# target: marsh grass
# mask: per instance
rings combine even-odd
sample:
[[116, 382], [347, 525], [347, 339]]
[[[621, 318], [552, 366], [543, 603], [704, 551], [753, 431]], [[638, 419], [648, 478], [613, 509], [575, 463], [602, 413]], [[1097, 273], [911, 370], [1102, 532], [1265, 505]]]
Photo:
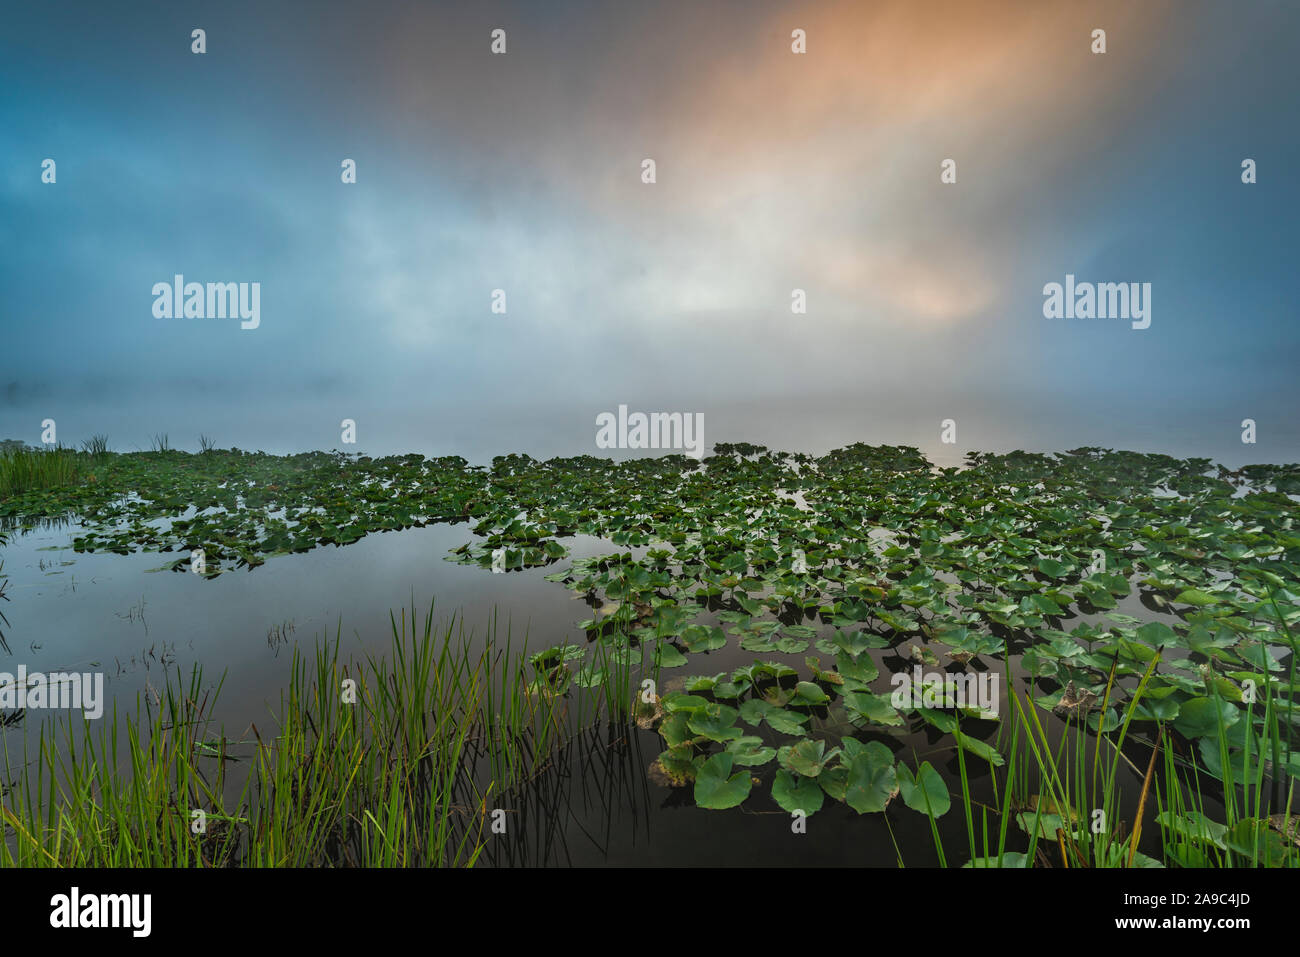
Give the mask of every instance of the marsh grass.
[[[649, 678], [657, 688], [660, 668], [652, 663], [648, 671], [644, 665], [633, 665], [620, 650], [630, 644], [629, 636], [617, 630], [605, 640], [597, 642], [588, 668], [593, 677], [591, 687], [596, 691], [595, 696], [580, 698], [582, 707], [606, 715], [612, 720], [627, 722], [633, 720], [642, 709], [643, 691], [648, 692], [642, 681]], [[580, 713], [580, 721], [585, 716]]]
[[[1118, 694], [1113, 666], [1098, 710], [1081, 709], [1068, 715], [1063, 732], [1055, 739], [1030, 697], [1016, 690], [1006, 674], [1012, 709], [998, 736], [1007, 765], [992, 768], [993, 805], [978, 800], [968, 772], [966, 750], [958, 747], [961, 808], [965, 818], [969, 867], [1053, 866], [1062, 868], [1300, 866], [1300, 846], [1296, 839], [1293, 771], [1276, 760], [1289, 741], [1292, 692], [1284, 708], [1277, 707], [1278, 682], [1265, 682], [1263, 703], [1252, 707], [1251, 724], [1258, 735], [1234, 735], [1221, 718], [1211, 748], [1218, 751], [1221, 778], [1208, 773], [1196, 760], [1179, 755], [1175, 731], [1162, 721], [1155, 722], [1142, 763], [1135, 763], [1124, 751], [1141, 702], [1162, 657], [1158, 651], [1138, 681], [1121, 714], [1110, 722], [1107, 709]], [[1137, 780], [1137, 805], [1131, 821], [1123, 818], [1121, 783]], [[1145, 827], [1158, 826], [1160, 858], [1138, 851]], [[949, 859], [930, 814], [936, 850], [941, 863]], [[1027, 851], [1011, 851], [1015, 833], [1027, 834]], [[1215, 682], [1206, 680], [1206, 695], [1220, 701]], [[1222, 821], [1213, 820], [1211, 805], [1221, 806]]]
[[39, 449], [24, 447], [11, 447], [0, 452], [0, 496], [17, 496], [29, 491], [57, 488], [78, 482], [82, 474], [82, 464], [76, 452], [67, 448]]
[[[455, 620], [434, 630], [432, 605], [423, 619], [412, 610], [391, 618], [392, 642], [388, 655], [367, 657], [363, 663], [341, 661], [338, 637], [317, 647], [310, 658], [295, 648], [287, 687], [271, 723], [253, 724], [244, 742], [229, 741], [212, 716], [221, 685], [208, 689], [197, 667], [184, 682], [178, 674], [156, 698], [138, 696], [133, 714], [113, 712], [100, 721], [56, 721], [17, 768], [6, 741], [7, 788], [0, 800], [6, 838], [0, 844], [0, 866], [463, 866], [477, 861], [496, 798], [543, 773], [556, 751], [576, 728], [567, 719], [568, 696], [541, 689], [530, 675], [523, 643], [497, 642], [494, 621], [487, 643], [479, 643]], [[598, 696], [587, 689], [575, 689], [580, 701]]]
[[109, 452], [107, 435], [102, 433], [96, 433], [86, 440], [82, 442], [82, 451], [98, 460], [105, 456]]
[[[1290, 749], [1294, 716], [1296, 650], [1294, 636], [1284, 618], [1278, 619], [1286, 642], [1292, 649], [1285, 707], [1278, 705], [1279, 682], [1268, 680], [1263, 683], [1264, 700], [1250, 705], [1245, 733], [1234, 733], [1225, 725], [1222, 709], [1217, 709], [1217, 733], [1213, 743], [1221, 773], [1218, 777], [1204, 774], [1196, 762], [1178, 761], [1170, 749], [1165, 749], [1163, 782], [1156, 781], [1157, 819], [1165, 836], [1165, 857], [1183, 866], [1208, 867], [1300, 867], [1300, 843], [1294, 805], [1295, 758]], [[1207, 789], [1213, 799], [1222, 801], [1224, 820], [1217, 823], [1207, 812]], [[1285, 752], [1288, 763], [1284, 766], [1280, 759]], [[1217, 703], [1219, 694], [1211, 689]]]

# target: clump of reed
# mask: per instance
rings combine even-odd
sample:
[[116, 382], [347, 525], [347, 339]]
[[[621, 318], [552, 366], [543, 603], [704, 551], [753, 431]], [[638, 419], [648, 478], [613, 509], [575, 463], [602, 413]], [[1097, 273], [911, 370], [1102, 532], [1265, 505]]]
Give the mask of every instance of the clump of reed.
[[30, 491], [54, 488], [72, 484], [80, 480], [82, 473], [82, 464], [75, 451], [63, 447], [45, 449], [11, 445], [0, 452], [0, 496], [16, 496]]
[[[957, 747], [961, 805], [965, 818], [967, 867], [1050, 866], [1070, 868], [1300, 866], [1300, 820], [1293, 805], [1296, 779], [1291, 740], [1295, 691], [1296, 640], [1283, 619], [1277, 641], [1293, 649], [1287, 679], [1260, 676], [1262, 700], [1249, 707], [1248, 734], [1230, 730], [1220, 714], [1217, 733], [1206, 740], [1219, 772], [1209, 773], [1205, 761], [1174, 747], [1175, 731], [1139, 707], [1162, 656], [1157, 650], [1122, 709], [1110, 709], [1120, 695], [1113, 666], [1098, 710], [1081, 709], [1068, 715], [1063, 733], [1053, 734], [1028, 696], [1015, 689], [1008, 669], [1006, 677], [1012, 708], [998, 736], [1007, 760], [1004, 768], [991, 767], [991, 801], [981, 800], [968, 773], [966, 748]], [[1135, 719], [1151, 729], [1137, 764], [1124, 751]], [[945, 867], [953, 857], [940, 838], [935, 815], [929, 817], [939, 863]], [[1136, 808], [1126, 820], [1121, 786], [1126, 776], [1136, 791]], [[1157, 857], [1138, 851], [1144, 832], [1158, 827]], [[1206, 696], [1220, 703], [1219, 685], [1207, 677]]]
[[[496, 797], [541, 773], [575, 726], [567, 717], [568, 698], [529, 671], [526, 649], [497, 641], [494, 622], [486, 642], [476, 642], [455, 619], [435, 631], [432, 606], [422, 622], [413, 609], [393, 618], [391, 653], [358, 663], [341, 661], [338, 636], [316, 647], [310, 659], [296, 647], [273, 727], [253, 726], [244, 742], [229, 741], [212, 717], [220, 685], [208, 690], [197, 667], [185, 683], [178, 674], [156, 698], [137, 698], [135, 714], [107, 714], [94, 729], [89, 721], [56, 721], [16, 772], [6, 743], [6, 779], [15, 782], [0, 798], [5, 835], [0, 844], [0, 866], [472, 866], [480, 853]], [[586, 700], [590, 689], [574, 689]]]
[[82, 442], [82, 451], [86, 453], [96, 460], [101, 459], [108, 454], [108, 438], [106, 434], [101, 433], [97, 433]]

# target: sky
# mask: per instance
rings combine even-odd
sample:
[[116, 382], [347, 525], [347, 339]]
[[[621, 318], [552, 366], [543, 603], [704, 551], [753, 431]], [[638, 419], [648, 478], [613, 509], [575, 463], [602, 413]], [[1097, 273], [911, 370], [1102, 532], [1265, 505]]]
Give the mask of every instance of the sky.
[[[1300, 461], [1295, 219], [1300, 89], [1294, 78], [1300, 8], [1283, 2], [744, 2], [188, 3], [52, 3], [9, 8], [0, 31], [0, 437], [38, 442], [46, 418], [65, 444], [105, 432], [114, 450], [146, 449], [157, 432], [186, 449], [207, 433], [221, 446], [282, 452], [322, 449], [490, 456], [598, 454], [595, 417], [618, 409], [703, 414], [706, 442], [747, 441], [818, 454], [855, 441], [916, 445], [945, 465], [973, 450], [1057, 450], [1089, 445], [1211, 457], [1229, 464]], [[192, 282], [260, 282], [260, 324], [155, 316], [153, 287], [179, 273]], [[1044, 285], [1076, 281], [1150, 283], [1151, 323], [1044, 317]], [[342, 419], [356, 421], [356, 446], [341, 444]], [[1241, 443], [1245, 418], [1256, 420], [1256, 444]], [[191, 52], [193, 29], [206, 31], [206, 53]], [[506, 53], [491, 52], [493, 29], [505, 30]], [[1255, 160], [1257, 182], [1242, 183], [1243, 159]], [[343, 160], [356, 161], [356, 183], [341, 182]], [[794, 289], [805, 291], [807, 313], [791, 312]], [[56, 160], [56, 182], [42, 182], [44, 159]], [[1106, 52], [1093, 53], [1093, 30], [1105, 29]], [[804, 30], [806, 53], [792, 52], [793, 30]], [[491, 311], [495, 289], [505, 290], [505, 314]], [[655, 160], [655, 183], [643, 182], [644, 159]]]

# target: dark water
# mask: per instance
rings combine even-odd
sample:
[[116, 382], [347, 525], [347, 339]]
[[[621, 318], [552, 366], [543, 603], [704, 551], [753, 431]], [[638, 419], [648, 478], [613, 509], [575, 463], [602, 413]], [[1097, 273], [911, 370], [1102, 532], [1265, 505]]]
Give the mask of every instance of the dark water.
[[[0, 552], [9, 579], [6, 638], [12, 654], [1, 669], [11, 671], [21, 662], [31, 671], [103, 670], [109, 692], [121, 699], [162, 681], [157, 672], [163, 660], [187, 673], [197, 663], [213, 679], [226, 672], [217, 714], [234, 733], [265, 714], [264, 701], [277, 700], [288, 674], [287, 646], [295, 640], [309, 649], [319, 640], [340, 636], [343, 656], [387, 652], [391, 641], [390, 614], [415, 607], [422, 617], [436, 598], [436, 618], [462, 615], [468, 629], [483, 632], [495, 611], [503, 634], [509, 628], [517, 638], [528, 635], [530, 648], [548, 647], [570, 633], [586, 608], [563, 587], [541, 580], [550, 569], [500, 576], [444, 560], [449, 550], [475, 538], [465, 526], [440, 525], [368, 536], [345, 548], [329, 546], [296, 555], [276, 557], [254, 570], [235, 569], [211, 579], [161, 568], [181, 557], [180, 553], [75, 553], [68, 544], [78, 532], [72, 527], [34, 532], [12, 538]], [[574, 556], [605, 552], [595, 541], [570, 541]]]
[[[251, 722], [266, 725], [288, 679], [289, 645], [295, 641], [309, 650], [318, 641], [341, 634], [343, 657], [387, 653], [391, 640], [390, 613], [414, 606], [423, 615], [435, 597], [437, 619], [457, 614], [481, 638], [495, 612], [500, 639], [508, 628], [516, 642], [526, 635], [530, 650], [586, 639], [577, 622], [590, 616], [591, 609], [563, 585], [542, 580], [567, 563], [501, 575], [445, 560], [449, 550], [474, 538], [467, 525], [442, 525], [367, 536], [356, 544], [273, 558], [257, 569], [228, 571], [214, 579], [159, 569], [175, 560], [177, 554], [77, 554], [68, 546], [77, 530], [66, 525], [13, 536], [2, 552], [11, 601], [4, 605], [8, 651], [0, 660], [0, 671], [103, 671], [106, 694], [126, 711], [135, 707], [137, 694], [161, 687], [167, 674], [201, 664], [208, 685], [225, 676], [215, 715], [229, 739], [247, 739]], [[769, 798], [775, 761], [750, 772], [762, 779], [742, 808], [721, 812], [695, 808], [690, 788], [673, 789], [653, 781], [647, 770], [664, 746], [656, 732], [602, 723], [581, 730], [553, 760], [551, 770], [496, 804], [507, 810], [507, 834], [488, 836], [481, 863], [490, 865], [699, 864], [776, 866], [821, 865], [933, 865], [937, 858], [927, 819], [896, 800], [886, 813], [863, 815], [829, 800], [806, 823], [806, 833], [792, 833], [792, 818]], [[958, 763], [950, 740], [925, 726], [869, 731], [913, 767], [928, 759], [959, 790]], [[687, 667], [662, 671], [661, 690], [671, 690], [690, 674], [712, 674], [763, 659], [784, 660], [804, 672], [803, 655], [752, 654], [732, 640], [727, 649], [690, 657]], [[963, 812], [957, 802], [939, 822], [941, 840], [953, 864], [969, 858]], [[23, 723], [3, 732], [11, 755], [57, 714], [29, 712]], [[979, 801], [992, 801], [993, 780], [984, 761], [969, 756], [966, 767]], [[912, 666], [889, 649], [873, 652], [882, 673], [873, 690], [889, 692], [889, 674]], [[599, 539], [564, 539], [573, 558], [621, 551]], [[969, 724], [966, 732], [993, 741], [994, 722]], [[1131, 820], [1138, 786], [1129, 774], [1124, 812]], [[1023, 839], [1013, 828], [1011, 849], [1023, 849]], [[1150, 616], [1133, 604], [1120, 610]]]

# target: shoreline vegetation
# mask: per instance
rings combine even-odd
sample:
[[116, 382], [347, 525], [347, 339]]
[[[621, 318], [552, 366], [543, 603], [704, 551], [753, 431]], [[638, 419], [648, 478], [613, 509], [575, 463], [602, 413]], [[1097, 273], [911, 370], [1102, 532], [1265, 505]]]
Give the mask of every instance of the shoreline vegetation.
[[[434, 611], [397, 613], [388, 655], [341, 662], [338, 640], [295, 652], [274, 723], [231, 742], [211, 720], [215, 695], [198, 670], [96, 723], [66, 720], [13, 748], [6, 729], [0, 866], [462, 866], [477, 863], [493, 826], [493, 799], [543, 773], [556, 748], [596, 721], [655, 730], [664, 746], [650, 773], [715, 812], [767, 802], [798, 819], [836, 803], [932, 834], [934, 859], [897, 863], [979, 867], [1226, 867], [1299, 865], [1296, 628], [1300, 620], [1300, 465], [1254, 465], [1231, 471], [1202, 460], [1088, 448], [1059, 453], [968, 454], [965, 469], [935, 469], [915, 448], [855, 445], [818, 457], [722, 443], [702, 462], [681, 454], [624, 461], [497, 456], [487, 468], [460, 459], [308, 453], [288, 457], [219, 449], [205, 436], [200, 453], [179, 452], [160, 434], [149, 452], [113, 453], [102, 435], [75, 451], [0, 448], [0, 538], [46, 520], [76, 516], [75, 550], [180, 552], [173, 568], [212, 576], [381, 531], [464, 522], [474, 537], [447, 558], [495, 572], [559, 565], [546, 579], [583, 597], [592, 613], [576, 627], [588, 640], [537, 650], [497, 643], [494, 624], [479, 642], [455, 619], [434, 628]], [[1003, 693], [998, 713], [957, 701], [890, 699], [890, 677], [920, 666], [954, 675], [997, 675]], [[608, 542], [609, 554], [563, 562], [575, 534]], [[755, 663], [714, 674], [707, 655], [737, 646]], [[934, 744], [924, 755], [897, 746], [903, 732], [925, 731]], [[965, 840], [944, 842], [938, 820], [957, 814]]]
[[[104, 722], [65, 720], [41, 735], [34, 752], [5, 753], [7, 777], [15, 782], [0, 802], [7, 840], [0, 844], [0, 866], [131, 867], [473, 866], [492, 823], [492, 799], [538, 774], [569, 733], [566, 701], [528, 675], [526, 649], [492, 638], [480, 649], [456, 619], [435, 630], [433, 606], [422, 619], [413, 608], [393, 618], [389, 655], [340, 661], [338, 636], [307, 654], [295, 646], [288, 684], [269, 727], [252, 724], [240, 740], [229, 740], [211, 717], [222, 682], [209, 689], [197, 666], [187, 678], [177, 672], [155, 700], [138, 695], [133, 713], [114, 711]], [[593, 719], [614, 678], [585, 696], [577, 725]]]

